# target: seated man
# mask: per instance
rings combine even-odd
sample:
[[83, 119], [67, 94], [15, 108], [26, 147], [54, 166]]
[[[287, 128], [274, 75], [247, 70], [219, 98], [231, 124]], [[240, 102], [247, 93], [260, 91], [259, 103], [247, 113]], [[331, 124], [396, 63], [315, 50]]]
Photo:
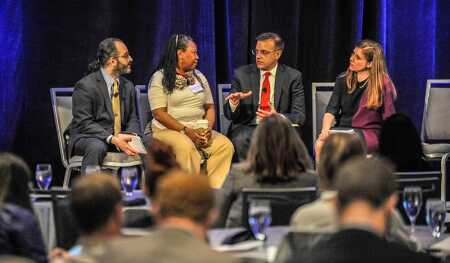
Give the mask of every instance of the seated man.
[[391, 243], [382, 238], [387, 229], [387, 222], [396, 206], [397, 201], [396, 182], [391, 165], [376, 157], [368, 159], [361, 157], [357, 157], [346, 162], [337, 174], [335, 187], [338, 192], [337, 202], [338, 209], [339, 231], [325, 241], [315, 245], [309, 253], [302, 251], [294, 251], [291, 261], [320, 263], [325, 262], [404, 262], [432, 262], [432, 258], [425, 254], [414, 252], [396, 243]]
[[161, 178], [157, 185], [155, 196], [152, 205], [157, 218], [157, 228], [146, 236], [133, 239], [129, 238], [112, 242], [104, 256], [98, 259], [98, 262], [132, 262], [136, 263], [145, 262], [190, 262], [194, 263], [211, 262], [234, 262], [238, 261], [225, 254], [221, 254], [211, 249], [205, 240], [208, 228], [213, 222], [216, 216], [214, 208], [214, 192], [210, 186], [207, 176], [191, 175], [181, 171], [174, 171]]
[[68, 149], [69, 155], [80, 155], [84, 157], [82, 163], [82, 173], [85, 173], [87, 166], [100, 166], [108, 150], [110, 151], [119, 150], [128, 155], [136, 155], [137, 151], [127, 143], [133, 138], [128, 133], [140, 134], [140, 130], [136, 110], [134, 84], [120, 75], [131, 72], [132, 59], [125, 44], [121, 40], [114, 38], [107, 38], [100, 43], [97, 52], [97, 58], [89, 67], [91, 73], [76, 83], [72, 100], [73, 106], [72, 110], [73, 118], [67, 129], [70, 134]]
[[259, 120], [275, 113], [279, 113], [286, 117], [295, 125], [303, 125], [305, 121], [305, 111], [304, 92], [301, 73], [297, 70], [286, 65], [277, 63], [284, 49], [284, 42], [278, 34], [269, 32], [259, 35], [256, 39], [256, 46], [253, 51], [255, 56], [256, 64], [246, 65], [235, 70], [233, 80], [231, 86], [231, 93], [223, 107], [226, 118], [233, 121], [228, 134], [235, 148], [236, 154], [236, 158], [240, 161], [244, 160], [248, 151], [250, 142], [250, 138], [258, 121]]

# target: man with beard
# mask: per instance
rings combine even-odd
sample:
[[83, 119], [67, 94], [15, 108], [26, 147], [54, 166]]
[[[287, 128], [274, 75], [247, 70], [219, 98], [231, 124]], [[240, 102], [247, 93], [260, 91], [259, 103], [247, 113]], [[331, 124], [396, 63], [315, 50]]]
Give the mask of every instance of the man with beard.
[[140, 134], [138, 119], [136, 112], [135, 93], [134, 84], [120, 75], [130, 73], [133, 59], [129, 54], [126, 45], [118, 38], [107, 38], [99, 44], [97, 52], [97, 59], [89, 65], [90, 74], [78, 81], [75, 86], [72, 101], [73, 105], [72, 110], [73, 118], [71, 124], [67, 127], [70, 134], [68, 153], [83, 156], [82, 167], [82, 173], [85, 173], [87, 166], [98, 166], [102, 163], [107, 151], [120, 151], [130, 156], [137, 156], [137, 151], [128, 144], [134, 134]]

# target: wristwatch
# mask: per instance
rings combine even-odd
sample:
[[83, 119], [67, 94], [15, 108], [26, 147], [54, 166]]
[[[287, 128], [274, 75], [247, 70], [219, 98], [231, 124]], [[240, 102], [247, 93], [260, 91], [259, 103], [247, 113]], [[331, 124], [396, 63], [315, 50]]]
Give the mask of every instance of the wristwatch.
[[180, 133], [184, 134], [185, 135], [186, 135], [186, 131], [187, 127], [185, 125], [180, 131]]

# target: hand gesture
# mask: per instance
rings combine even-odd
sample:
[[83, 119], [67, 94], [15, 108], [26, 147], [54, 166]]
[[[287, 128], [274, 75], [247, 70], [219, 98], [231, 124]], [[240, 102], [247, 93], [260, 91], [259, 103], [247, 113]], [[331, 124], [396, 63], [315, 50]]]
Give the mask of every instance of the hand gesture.
[[277, 113], [274, 107], [270, 106], [270, 110], [262, 109], [263, 108], [259, 107], [256, 113], [258, 119], [262, 120], [263, 119]]
[[230, 100], [231, 103], [236, 104], [241, 100], [246, 98], [252, 95], [252, 91], [247, 91], [249, 92], [236, 92], [232, 93], [228, 96], [227, 96], [226, 100]]

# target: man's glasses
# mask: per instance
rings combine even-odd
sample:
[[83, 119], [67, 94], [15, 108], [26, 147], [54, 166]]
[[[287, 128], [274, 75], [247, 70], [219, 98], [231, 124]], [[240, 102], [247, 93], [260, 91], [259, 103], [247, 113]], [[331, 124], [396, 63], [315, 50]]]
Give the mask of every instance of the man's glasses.
[[132, 56], [128, 53], [125, 53], [125, 54], [117, 56], [114, 58], [119, 58], [130, 59], [131, 57]]
[[279, 50], [280, 49], [271, 50], [273, 51], [263, 50], [259, 50], [253, 49], [252, 48], [251, 53], [254, 56], [259, 55], [266, 56]]

